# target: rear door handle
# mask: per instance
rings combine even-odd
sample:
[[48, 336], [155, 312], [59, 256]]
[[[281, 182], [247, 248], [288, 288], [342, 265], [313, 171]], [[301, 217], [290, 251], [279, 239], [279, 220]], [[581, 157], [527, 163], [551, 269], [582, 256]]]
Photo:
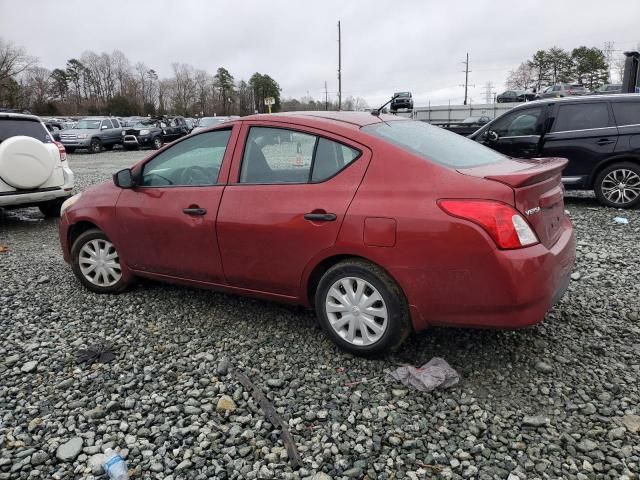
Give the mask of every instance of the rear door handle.
[[335, 221], [337, 218], [336, 214], [330, 213], [308, 213], [304, 215], [304, 219], [306, 220], [320, 222], [324, 222]]
[[206, 214], [206, 209], [197, 207], [189, 207], [191, 208], [187, 208], [183, 209], [183, 213], [190, 215], [197, 216], [201, 216]]
[[601, 146], [607, 145], [615, 142], [613, 140], [605, 138], [602, 138], [598, 140], [597, 141], [596, 143]]

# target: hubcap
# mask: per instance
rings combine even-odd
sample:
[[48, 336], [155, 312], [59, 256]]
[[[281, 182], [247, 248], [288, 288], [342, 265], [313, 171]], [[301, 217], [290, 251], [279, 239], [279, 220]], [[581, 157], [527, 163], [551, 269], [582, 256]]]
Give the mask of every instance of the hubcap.
[[626, 169], [617, 169], [608, 173], [602, 181], [602, 192], [605, 198], [609, 201], [616, 204], [625, 204], [635, 201], [640, 195], [640, 176], [632, 170]]
[[362, 279], [355, 277], [346, 277], [335, 282], [328, 291], [325, 302], [325, 308], [329, 322], [334, 331], [346, 341], [354, 345], [365, 346], [376, 343], [385, 333], [388, 323], [388, 315], [387, 308], [381, 295], [374, 286]]
[[122, 275], [118, 254], [113, 244], [107, 240], [101, 239], [94, 239], [84, 244], [79, 253], [79, 263], [80, 269], [83, 275], [89, 282], [102, 287], [108, 287], [116, 284], [121, 279]]

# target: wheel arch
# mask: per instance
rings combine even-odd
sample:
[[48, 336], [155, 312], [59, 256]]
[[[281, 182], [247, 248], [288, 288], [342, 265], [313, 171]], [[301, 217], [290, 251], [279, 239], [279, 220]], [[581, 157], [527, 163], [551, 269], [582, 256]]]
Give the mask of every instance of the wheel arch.
[[362, 260], [371, 263], [384, 271], [398, 286], [402, 293], [406, 299], [406, 294], [400, 283], [386, 268], [376, 261], [359, 254], [349, 253], [338, 253], [327, 257], [318, 262], [311, 270], [306, 279], [304, 292], [305, 296], [304, 300], [306, 304], [313, 307], [315, 303], [314, 299], [317, 288], [321, 278], [331, 267], [345, 260], [351, 259], [356, 260]]
[[67, 232], [68, 246], [70, 252], [74, 243], [79, 236], [85, 232], [90, 230], [95, 229], [102, 231], [99, 226], [92, 222], [86, 220], [82, 220], [78, 222], [73, 224], [69, 228]]
[[640, 155], [627, 154], [623, 154], [607, 158], [607, 159], [599, 163], [592, 171], [589, 177], [588, 184], [588, 189], [593, 189], [595, 186], [595, 182], [599, 174], [606, 168], [616, 163], [627, 162], [635, 163], [640, 167]]

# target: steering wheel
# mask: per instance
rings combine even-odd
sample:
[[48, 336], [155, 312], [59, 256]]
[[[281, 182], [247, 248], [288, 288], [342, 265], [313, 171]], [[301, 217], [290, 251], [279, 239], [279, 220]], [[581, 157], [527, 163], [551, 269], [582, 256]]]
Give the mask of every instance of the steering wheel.
[[191, 166], [184, 169], [181, 174], [181, 179], [180, 183], [184, 185], [210, 185], [211, 183], [210, 175], [205, 168], [198, 166]]

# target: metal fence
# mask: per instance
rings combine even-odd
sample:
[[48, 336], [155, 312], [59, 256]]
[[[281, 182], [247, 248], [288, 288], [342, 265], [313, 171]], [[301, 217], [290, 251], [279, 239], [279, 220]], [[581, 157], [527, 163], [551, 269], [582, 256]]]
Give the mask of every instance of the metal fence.
[[438, 124], [439, 123], [453, 123], [460, 122], [466, 118], [472, 116], [487, 116], [493, 119], [514, 107], [520, 103], [495, 103], [493, 104], [455, 105], [445, 105], [422, 107], [415, 107], [411, 115], [412, 119]]

